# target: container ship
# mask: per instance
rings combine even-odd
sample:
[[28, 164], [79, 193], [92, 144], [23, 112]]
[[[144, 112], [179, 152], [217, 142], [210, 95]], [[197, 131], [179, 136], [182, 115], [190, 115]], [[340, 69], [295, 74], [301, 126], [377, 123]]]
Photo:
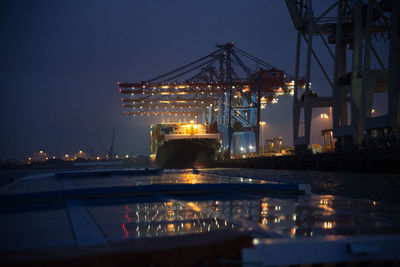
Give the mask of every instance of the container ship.
[[219, 133], [215, 124], [206, 125], [197, 123], [191, 121], [188, 123], [164, 123], [151, 126], [150, 135], [150, 143], [151, 159], [154, 160], [155, 164], [160, 167], [177, 168], [189, 168], [201, 166], [215, 159], [221, 146], [221, 134]]

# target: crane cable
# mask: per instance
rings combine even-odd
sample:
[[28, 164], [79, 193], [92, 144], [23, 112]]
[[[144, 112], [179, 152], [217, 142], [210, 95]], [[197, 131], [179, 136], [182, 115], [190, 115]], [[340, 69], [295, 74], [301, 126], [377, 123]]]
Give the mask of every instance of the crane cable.
[[[279, 69], [275, 67], [256, 57], [255, 57], [248, 53], [236, 47], [233, 47], [234, 50], [236, 50], [236, 52], [264, 66], [270, 69]], [[290, 79], [294, 79], [294, 76], [286, 72], [284, 72]]]
[[219, 49], [199, 59], [185, 65], [169, 72], [158, 76], [154, 78], [150, 79], [146, 81], [145, 82], [145, 83], [149, 83], [151, 82], [170, 75], [174, 73], [184, 69], [192, 65], [202, 61], [207, 58], [209, 57], [213, 57], [216, 56], [214, 55], [218, 53], [223, 49]]

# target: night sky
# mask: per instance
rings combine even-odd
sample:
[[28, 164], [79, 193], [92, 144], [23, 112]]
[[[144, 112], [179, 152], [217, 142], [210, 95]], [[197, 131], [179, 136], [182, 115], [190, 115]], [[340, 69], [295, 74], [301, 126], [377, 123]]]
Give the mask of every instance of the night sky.
[[[52, 155], [60, 156], [66, 153], [74, 153], [79, 149], [101, 153], [97, 138], [101, 139], [106, 146], [110, 146], [112, 129], [116, 129], [115, 151], [121, 153], [134, 152], [138, 155], [149, 153], [149, 126], [155, 119], [124, 116], [117, 81], [141, 81], [163, 73], [196, 59], [216, 49], [214, 45], [233, 41], [240, 48], [289, 73], [294, 73], [295, 46], [296, 34], [284, 1], [277, 0], [263, 1], [240, 1], [236, 0], [208, 1], [97, 1], [0, 1], [0, 63], [1, 107], [0, 158], [24, 158], [41, 149]], [[285, 144], [292, 145], [291, 122], [291, 96], [281, 97], [278, 104], [263, 110], [262, 119], [267, 122], [265, 137], [282, 136]], [[322, 96], [330, 95], [330, 89], [314, 63], [311, 86]], [[312, 142], [321, 142], [320, 129], [322, 124], [317, 121]], [[320, 57], [324, 61], [331, 61], [326, 52]], [[317, 112], [312, 115], [317, 118], [321, 112]], [[332, 73], [332, 63], [327, 70]], [[318, 42], [315, 47], [323, 47]]]

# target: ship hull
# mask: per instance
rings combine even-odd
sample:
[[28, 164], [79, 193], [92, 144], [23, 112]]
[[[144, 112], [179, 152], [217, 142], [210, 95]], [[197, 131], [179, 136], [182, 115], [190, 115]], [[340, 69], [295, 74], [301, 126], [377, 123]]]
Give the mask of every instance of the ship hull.
[[162, 146], [158, 147], [155, 161], [157, 166], [165, 168], [191, 168], [200, 165], [204, 165], [211, 162], [215, 160], [216, 154], [220, 144], [217, 139], [205, 138], [195, 138], [193, 139], [178, 139], [166, 141]]

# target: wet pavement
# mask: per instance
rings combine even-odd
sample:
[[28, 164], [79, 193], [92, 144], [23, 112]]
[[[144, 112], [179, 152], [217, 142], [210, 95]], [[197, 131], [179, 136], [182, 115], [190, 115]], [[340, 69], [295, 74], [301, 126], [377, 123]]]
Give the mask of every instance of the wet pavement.
[[[56, 202], [38, 203], [27, 203], [11, 206], [3, 201], [0, 207], [0, 251], [11, 251], [52, 247], [80, 247], [103, 243], [111, 243], [129, 239], [158, 237], [230, 230], [239, 231], [252, 231], [255, 237], [287, 237], [291, 238], [336, 235], [400, 234], [400, 206], [379, 201], [318, 194], [304, 195], [276, 195], [233, 192], [223, 195], [217, 194], [174, 196], [159, 194], [151, 196], [126, 196], [116, 195], [111, 198], [70, 199]], [[232, 183], [255, 184], [276, 184], [279, 180], [271, 180], [255, 175], [251, 178], [242, 171], [242, 176], [232, 176], [233, 173], [213, 174], [171, 171], [158, 175], [154, 175], [57, 178], [52, 175], [33, 176], [22, 179], [1, 190], [0, 196], [19, 195], [36, 192], [49, 192], [67, 189], [81, 189], [117, 187], [137, 187], [153, 184], [224, 184]]]

